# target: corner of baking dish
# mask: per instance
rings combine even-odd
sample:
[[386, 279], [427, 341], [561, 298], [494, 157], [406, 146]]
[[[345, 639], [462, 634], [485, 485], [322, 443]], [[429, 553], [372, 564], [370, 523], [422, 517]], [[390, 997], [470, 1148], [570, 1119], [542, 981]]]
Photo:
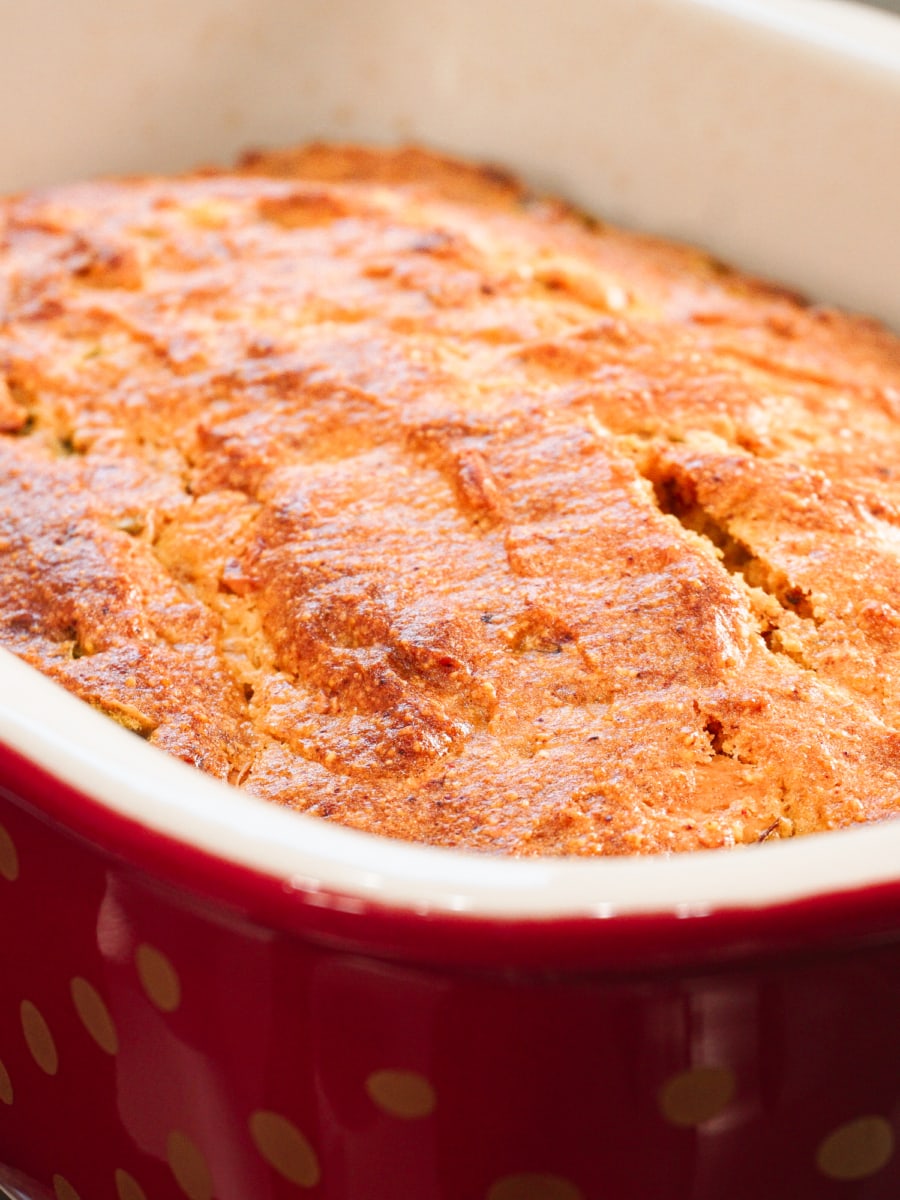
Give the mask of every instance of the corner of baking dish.
[[[284, 36], [235, 75], [238, 128], [218, 123], [216, 104], [193, 104], [191, 124], [172, 129], [169, 108], [148, 109], [148, 95], [169, 104], [165, 70], [183, 70], [167, 51], [174, 37], [195, 35], [215, 0], [201, 0], [172, 13], [176, 27], [146, 38], [137, 55], [107, 56], [102, 66], [122, 104], [78, 111], [79, 137], [66, 122], [78, 79], [63, 72], [50, 94], [40, 73], [14, 75], [18, 103], [6, 106], [4, 186], [80, 174], [134, 167], [176, 166], [203, 153], [226, 157], [252, 136], [272, 142], [314, 128], [319, 135], [392, 140], [404, 136], [510, 162], [540, 183], [543, 176], [586, 207], [698, 242], [717, 229], [716, 252], [897, 321], [897, 217], [900, 20], [836, 0], [571, 0], [566, 11], [584, 37], [564, 36], [565, 21], [547, 22], [543, 6], [522, 6], [510, 28], [506, 0], [484, 0], [475, 15], [462, 6], [420, 4], [406, 10], [405, 38], [429, 25], [414, 63], [380, 16], [352, 6], [362, 34], [351, 45], [325, 34], [326, 21], [309, 23], [304, 39]], [[828, 894], [900, 884], [900, 820], [729, 852], [609, 860], [503, 859], [391, 842], [267, 805], [163, 755], [70, 696], [13, 657], [0, 650], [0, 742], [127, 822], [303, 890], [315, 888], [413, 910], [543, 918], [653, 913], [695, 915], [725, 907], [763, 908]], [[59, 11], [53, 50], [88, 70], [101, 50], [76, 7]], [[358, 55], [378, 52], [384, 87], [379, 107], [357, 104], [347, 119], [349, 91], [365, 73]], [[546, 105], [535, 112], [534, 78], [547, 79], [552, 65], [566, 85], [565, 137]], [[289, 103], [301, 53], [308, 81], [303, 119]], [[27, 57], [23, 29], [0, 45], [0, 65]], [[192, 82], [200, 91], [222, 81], [199, 52]], [[879, 200], [860, 220], [859, 194], [868, 188]], [[261, 0], [253, 19], [271, 8], [288, 20], [288, 5]], [[484, 87], [448, 68], [464, 60]], [[239, 59], [243, 47], [236, 35], [219, 49]], [[635, 141], [655, 171], [635, 170]], [[634, 93], [634, 76], [642, 68], [654, 85]], [[828, 154], [816, 134], [826, 128], [836, 151]], [[48, 47], [38, 22], [33, 29], [42, 52]], [[132, 116], [147, 135], [136, 140]], [[347, 1], [328, 6], [330, 20]], [[31, 114], [26, 133], [18, 114]], [[32, 104], [31, 87], [44, 89]]]

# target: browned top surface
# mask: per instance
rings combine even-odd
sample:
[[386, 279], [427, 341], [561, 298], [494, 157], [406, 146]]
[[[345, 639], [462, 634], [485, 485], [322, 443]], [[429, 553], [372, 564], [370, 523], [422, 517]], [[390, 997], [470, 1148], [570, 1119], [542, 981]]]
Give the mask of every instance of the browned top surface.
[[629, 853], [728, 845], [886, 817], [900, 808], [900, 343], [873, 323], [803, 306], [790, 296], [729, 272], [700, 253], [590, 225], [554, 203], [530, 201], [510, 180], [418, 153], [315, 148], [253, 160], [237, 173], [79, 185], [14, 199], [0, 205], [0, 643], [164, 749], [273, 801], [397, 837], [512, 853]]

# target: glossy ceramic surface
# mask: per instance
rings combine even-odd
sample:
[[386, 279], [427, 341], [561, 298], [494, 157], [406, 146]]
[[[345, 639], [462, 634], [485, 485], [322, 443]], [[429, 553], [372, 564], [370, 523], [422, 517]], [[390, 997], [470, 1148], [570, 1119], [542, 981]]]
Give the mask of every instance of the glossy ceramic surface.
[[[227, 904], [96, 849], [40, 814], [56, 804], [91, 806], [21, 759], [5, 755], [0, 803], [0, 892], [5, 984], [0, 993], [0, 1157], [59, 1200], [181, 1200], [275, 1200], [307, 1194], [332, 1200], [465, 1200], [588, 1200], [595, 1197], [690, 1197], [701, 1200], [848, 1196], [894, 1197], [900, 1184], [900, 1158], [894, 1152], [900, 1054], [900, 950], [894, 937], [846, 945], [823, 952], [650, 971], [606, 969], [578, 973], [509, 966], [499, 950], [494, 969], [439, 965], [416, 956], [360, 952], [334, 931], [321, 930], [317, 907], [295, 897], [293, 921], [309, 921], [307, 938], [253, 918], [249, 904]], [[353, 940], [381, 939], [383, 914], [354, 913]], [[439, 947], [448, 917], [428, 921]], [[502, 945], [503, 927], [490, 931], [496, 947]], [[184, 856], [180, 872], [195, 874]]]
[[[674, 863], [507, 863], [390, 845], [257, 806], [170, 762], [0, 655], [0, 1164], [0, 1184], [26, 1200], [546, 1200], [895, 1200], [900, 1183], [900, 824]], [[703, 242], [746, 265], [900, 321], [896, 194], [900, 179], [900, 22], [814, 0], [615, 0], [535, 4], [252, 0], [112, 7], [85, 1], [42, 16], [41, 6], [7, 5], [0, 59], [5, 186], [113, 170], [178, 166], [248, 145], [310, 136], [414, 137], [503, 160], [596, 210]]]

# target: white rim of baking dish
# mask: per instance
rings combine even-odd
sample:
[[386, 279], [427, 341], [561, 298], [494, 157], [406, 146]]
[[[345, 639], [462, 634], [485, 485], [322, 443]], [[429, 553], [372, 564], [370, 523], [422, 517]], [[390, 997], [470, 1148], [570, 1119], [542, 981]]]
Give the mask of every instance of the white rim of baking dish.
[[224, 860], [277, 879], [290, 889], [341, 899], [339, 906], [349, 910], [374, 904], [420, 912], [511, 918], [607, 917], [664, 912], [686, 917], [702, 916], [723, 908], [758, 908], [900, 881], [900, 819], [758, 846], [675, 855], [601, 859], [511, 858], [421, 846], [366, 834], [283, 809], [203, 775], [129, 733], [5, 651], [0, 651], [0, 740], [66, 784], [139, 825]]
[[858, 0], [687, 0], [694, 8], [704, 8], [715, 14], [738, 19], [828, 50], [862, 59], [872, 65], [883, 65], [896, 71], [900, 49], [900, 25], [893, 13]]
[[[513, 859], [412, 845], [364, 834], [270, 805], [203, 775], [129, 734], [4, 651], [0, 651], [0, 741], [112, 812], [177, 841], [278, 880], [309, 895], [338, 896], [348, 910], [374, 903], [414, 911], [506, 918], [608, 917], [663, 912], [692, 918], [723, 908], [766, 908], [814, 897], [900, 882], [900, 820], [728, 851], [701, 851], [683, 855], [581, 860], [553, 858]], [[691, 0], [688, 6], [818, 46], [825, 53], [851, 57], [867, 69], [900, 72], [900, 23], [884, 13], [835, 0]]]

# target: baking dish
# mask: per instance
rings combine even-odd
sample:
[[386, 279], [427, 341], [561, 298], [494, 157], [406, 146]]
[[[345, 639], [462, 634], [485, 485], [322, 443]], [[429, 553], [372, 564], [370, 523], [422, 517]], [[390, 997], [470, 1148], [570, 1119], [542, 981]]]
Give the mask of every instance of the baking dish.
[[[8, 656], [0, 655], [0, 1145], [8, 1185], [31, 1200], [257, 1200], [307, 1195], [337, 1200], [592, 1200], [596, 1197], [889, 1197], [899, 1188], [900, 822], [734, 852], [612, 862], [502, 861], [385, 842], [267, 807], [190, 771], [88, 710]], [[505, 162], [593, 210], [702, 243], [750, 268], [900, 323], [895, 150], [900, 141], [900, 27], [892, 18], [831, 3], [675, 3], [670, 0], [508, 5], [237, 2], [178, 6], [163, 1], [142, 10], [73, 3], [45, 23], [38, 7], [10, 9], [1, 54], [7, 188], [104, 171], [166, 168], [314, 135], [417, 140]]]

